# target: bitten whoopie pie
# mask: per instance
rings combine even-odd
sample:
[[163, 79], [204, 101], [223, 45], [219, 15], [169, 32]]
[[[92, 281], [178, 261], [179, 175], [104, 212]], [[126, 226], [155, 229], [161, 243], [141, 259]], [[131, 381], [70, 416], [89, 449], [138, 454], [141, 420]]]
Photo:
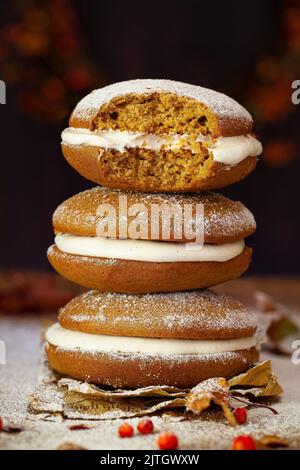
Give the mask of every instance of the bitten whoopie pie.
[[134, 295], [103, 293], [90, 291], [72, 300], [59, 312], [59, 322], [50, 327], [46, 334], [46, 351], [51, 367], [61, 373], [80, 380], [117, 388], [122, 387], [134, 388], [155, 385], [166, 385], [189, 388], [208, 378], [215, 377], [223, 377], [228, 378], [245, 371], [257, 362], [259, 355], [256, 334], [256, 320], [240, 302], [229, 297], [219, 296], [211, 291], [204, 290], [167, 294]]
[[156, 80], [144, 79], [116, 83], [94, 91], [79, 102], [71, 116], [68, 128], [62, 132], [62, 148], [65, 158], [81, 175], [94, 182], [108, 187], [147, 192], [191, 192], [224, 187], [238, 181], [252, 171], [256, 164], [256, 158], [262, 151], [262, 146], [252, 133], [253, 118], [242, 106], [232, 99], [218, 92], [197, 86], [169, 80]]
[[[182, 194], [155, 194], [127, 192], [97, 187], [72, 196], [58, 207], [53, 216], [53, 224], [56, 235], [55, 244], [48, 249], [48, 258], [53, 267], [62, 275], [68, 279], [86, 287], [103, 291], [126, 293], [146, 293], [188, 290], [207, 287], [238, 277], [248, 268], [251, 257], [251, 249], [245, 246], [244, 239], [255, 231], [256, 225], [252, 213], [240, 202], [232, 201], [216, 193]], [[202, 233], [202, 245], [197, 238], [197, 233]]]

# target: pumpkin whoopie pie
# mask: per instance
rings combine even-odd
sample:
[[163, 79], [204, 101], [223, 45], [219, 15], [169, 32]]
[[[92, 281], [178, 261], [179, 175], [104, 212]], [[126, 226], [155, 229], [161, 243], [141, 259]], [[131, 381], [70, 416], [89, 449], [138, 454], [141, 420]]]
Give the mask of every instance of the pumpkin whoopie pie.
[[108, 187], [147, 192], [190, 192], [214, 189], [227, 186], [243, 178], [255, 168], [257, 157], [262, 151], [262, 146], [252, 133], [253, 120], [250, 114], [234, 100], [218, 92], [197, 86], [169, 80], [157, 80], [143, 79], [116, 83], [94, 91], [79, 102], [71, 116], [68, 128], [62, 132], [62, 148], [65, 158], [81, 175], [94, 182]]
[[215, 377], [224, 377], [228, 378], [245, 371], [257, 361], [259, 356], [256, 333], [256, 320], [238, 300], [206, 290], [185, 292], [138, 295], [115, 294], [90, 291], [72, 300], [59, 312], [59, 322], [50, 327], [46, 334], [46, 351], [51, 367], [57, 371], [77, 379], [112, 387], [128, 387], [132, 388], [156, 385], [166, 385], [189, 388], [208, 378]]
[[[245, 246], [244, 239], [255, 231], [256, 225], [252, 214], [241, 202], [233, 201], [215, 193], [181, 194], [156, 194], [127, 192], [100, 187], [96, 187], [74, 196], [62, 203], [54, 213], [53, 222], [56, 235], [55, 242], [48, 250], [48, 258], [53, 267], [66, 278], [88, 288], [104, 291], [126, 293], [145, 293], [178, 291], [209, 287], [240, 276], [248, 268], [251, 257], [251, 249]], [[197, 245], [197, 228], [203, 229], [203, 245]], [[107, 236], [102, 232], [99, 237], [99, 227], [116, 229]], [[202, 218], [197, 218], [197, 211], [199, 207], [203, 209]], [[187, 224], [184, 215], [188, 211]]]

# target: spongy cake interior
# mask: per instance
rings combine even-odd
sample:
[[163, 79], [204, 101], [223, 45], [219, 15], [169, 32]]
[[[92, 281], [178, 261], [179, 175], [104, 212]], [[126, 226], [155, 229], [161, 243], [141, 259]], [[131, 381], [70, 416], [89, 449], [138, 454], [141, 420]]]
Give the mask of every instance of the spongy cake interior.
[[114, 150], [106, 151], [101, 160], [107, 173], [122, 178], [129, 182], [137, 179], [142, 183], [150, 187], [159, 183], [162, 189], [171, 187], [179, 189], [192, 181], [205, 178], [208, 174], [213, 161], [208, 148], [208, 142], [196, 142], [196, 138], [200, 135], [213, 138], [217, 133], [217, 120], [213, 112], [205, 105], [190, 98], [169, 93], [153, 93], [149, 95], [132, 94], [115, 98], [102, 106], [93, 122], [93, 130], [105, 130], [109, 129], [167, 136], [177, 134], [184, 134], [183, 145], [175, 148], [162, 148], [158, 151], [141, 148], [129, 148], [125, 153]]
[[145, 94], [142, 95], [132, 94], [115, 98], [102, 106], [98, 113], [94, 122], [95, 128], [102, 129], [116, 129], [135, 132], [159, 134], [191, 134], [216, 135], [217, 127], [217, 122], [215, 117], [208, 107], [201, 103], [188, 97], [180, 96], [170, 93], [153, 93], [149, 95]]

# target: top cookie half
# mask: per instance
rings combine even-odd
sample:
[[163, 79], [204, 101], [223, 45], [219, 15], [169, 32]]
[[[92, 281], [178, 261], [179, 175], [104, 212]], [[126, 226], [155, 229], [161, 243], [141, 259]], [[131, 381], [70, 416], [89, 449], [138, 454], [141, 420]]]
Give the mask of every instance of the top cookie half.
[[64, 156], [73, 167], [87, 179], [108, 187], [150, 192], [172, 192], [199, 191], [223, 187], [235, 182], [246, 176], [256, 166], [256, 158], [262, 151], [262, 146], [252, 133], [253, 120], [250, 114], [234, 100], [221, 93], [197, 86], [169, 80], [154, 80], [144, 79], [117, 83], [94, 91], [79, 102], [72, 114], [68, 128], [62, 132], [62, 145]]

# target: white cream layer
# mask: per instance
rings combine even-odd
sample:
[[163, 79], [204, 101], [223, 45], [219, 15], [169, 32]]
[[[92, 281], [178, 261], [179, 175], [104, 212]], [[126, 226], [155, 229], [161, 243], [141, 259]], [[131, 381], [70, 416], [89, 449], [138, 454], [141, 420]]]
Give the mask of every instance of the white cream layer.
[[80, 236], [65, 233], [55, 236], [55, 243], [59, 250], [65, 253], [84, 256], [130, 260], [150, 262], [203, 262], [208, 261], [225, 262], [241, 254], [244, 249], [245, 244], [243, 240], [231, 243], [221, 244], [208, 244], [200, 245], [185, 243], [161, 242], [145, 240], [121, 239], [112, 239], [101, 237], [92, 237]]
[[59, 323], [55, 323], [46, 331], [46, 340], [52, 345], [67, 349], [79, 349], [83, 351], [98, 352], [129, 353], [154, 354], [170, 355], [203, 354], [214, 354], [249, 349], [257, 344], [255, 336], [233, 339], [206, 340], [184, 339], [149, 338], [117, 336], [93, 334], [69, 330], [61, 327]]
[[[73, 145], [87, 145], [118, 150], [122, 152], [127, 148], [139, 147], [159, 151], [164, 145], [164, 148], [175, 150], [179, 148], [190, 148], [188, 144], [188, 135], [182, 135], [176, 134], [167, 136], [163, 136], [115, 130], [91, 131], [84, 128], [75, 128], [69, 127], [62, 132], [62, 139], [63, 143]], [[212, 153], [214, 161], [230, 165], [234, 165], [250, 156], [259, 156], [262, 152], [262, 145], [256, 138], [249, 134], [240, 136], [228, 137], [220, 137], [215, 140], [210, 142], [206, 136], [199, 135], [197, 142], [206, 141], [210, 152]]]

